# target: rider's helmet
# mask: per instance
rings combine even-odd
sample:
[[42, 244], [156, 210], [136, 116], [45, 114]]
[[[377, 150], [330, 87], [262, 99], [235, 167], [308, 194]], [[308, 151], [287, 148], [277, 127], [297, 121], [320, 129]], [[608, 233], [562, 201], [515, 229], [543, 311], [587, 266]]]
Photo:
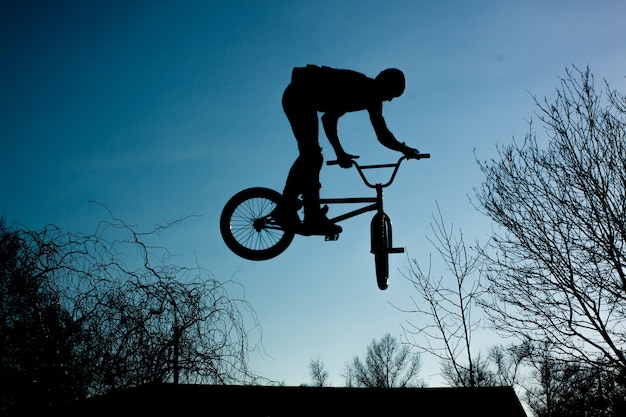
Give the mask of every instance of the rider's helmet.
[[375, 78], [378, 87], [385, 100], [391, 100], [392, 98], [399, 97], [404, 92], [405, 86], [405, 78], [403, 72], [395, 68], [389, 68], [380, 72]]

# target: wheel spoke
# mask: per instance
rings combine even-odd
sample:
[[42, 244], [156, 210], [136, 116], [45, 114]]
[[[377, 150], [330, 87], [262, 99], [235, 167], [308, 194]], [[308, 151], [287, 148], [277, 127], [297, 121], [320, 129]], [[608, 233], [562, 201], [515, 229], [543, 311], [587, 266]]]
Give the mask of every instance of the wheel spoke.
[[231, 198], [224, 208], [220, 221], [220, 228], [225, 242], [231, 250], [242, 257], [253, 260], [262, 260], [271, 258], [283, 252], [290, 244], [294, 236], [294, 232], [285, 230], [269, 216], [275, 208], [281, 196], [275, 191], [265, 188], [253, 188], [242, 191]]

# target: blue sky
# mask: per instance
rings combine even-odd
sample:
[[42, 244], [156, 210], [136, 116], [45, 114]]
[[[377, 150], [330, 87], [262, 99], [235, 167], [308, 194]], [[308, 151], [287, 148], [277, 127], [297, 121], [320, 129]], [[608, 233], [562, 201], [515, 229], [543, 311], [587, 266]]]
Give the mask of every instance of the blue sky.
[[[387, 333], [400, 336], [402, 322], [424, 320], [393, 308], [410, 306], [415, 293], [400, 272], [412, 258], [425, 264], [433, 250], [426, 239], [438, 202], [447, 221], [463, 229], [466, 240], [484, 239], [492, 225], [472, 207], [469, 198], [482, 179], [475, 160], [493, 157], [496, 146], [524, 136], [535, 108], [530, 94], [551, 98], [566, 66], [590, 67], [600, 87], [602, 78], [621, 91], [626, 91], [626, 3], [619, 1], [341, 1], [83, 1], [22, 1], [0, 2], [0, 139], [0, 215], [37, 231], [50, 223], [72, 232], [91, 232], [108, 214], [90, 199], [106, 205], [115, 215], [145, 231], [159, 223], [193, 215], [181, 225], [161, 236], [163, 245], [179, 255], [180, 263], [198, 263], [219, 279], [235, 279], [242, 284], [262, 326], [265, 355], [252, 354], [252, 368], [262, 375], [292, 385], [309, 382], [309, 359], [319, 357], [328, 368], [332, 385], [342, 386], [341, 368], [355, 355], [363, 356], [368, 342]], [[384, 106], [388, 126], [400, 140], [432, 155], [431, 159], [403, 164], [394, 185], [385, 192], [385, 209], [394, 222], [394, 245], [406, 247], [406, 255], [391, 255], [391, 281], [388, 291], [377, 290], [369, 244], [369, 214], [345, 222], [340, 240], [326, 243], [321, 237], [297, 237], [288, 251], [269, 261], [255, 262], [239, 258], [224, 246], [217, 225], [224, 202], [243, 187], [264, 186], [281, 190], [288, 170], [296, 155], [296, 145], [280, 102], [293, 67], [311, 63], [358, 70], [372, 77], [386, 67], [402, 68], [407, 78], [406, 94]], [[354, 112], [339, 120], [339, 133], [346, 151], [360, 156], [361, 163], [393, 163], [398, 155], [378, 145], [366, 115]], [[354, 171], [323, 167], [321, 197], [369, 196]], [[425, 356], [422, 377], [431, 385], [440, 385], [437, 362]], [[327, 160], [334, 156], [323, 135], [320, 139]], [[493, 342], [488, 332], [476, 340], [477, 347]]]

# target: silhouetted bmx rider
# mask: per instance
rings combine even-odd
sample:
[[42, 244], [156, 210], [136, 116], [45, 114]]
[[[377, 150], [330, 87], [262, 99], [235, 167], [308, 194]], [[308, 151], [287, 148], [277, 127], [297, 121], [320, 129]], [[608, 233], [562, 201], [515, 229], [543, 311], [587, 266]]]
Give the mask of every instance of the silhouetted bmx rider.
[[291, 227], [298, 227], [299, 219], [296, 213], [300, 206], [299, 195], [301, 195], [304, 212], [300, 233], [307, 235], [336, 235], [342, 231], [341, 227], [333, 223], [326, 217], [325, 210], [320, 207], [320, 187], [319, 176], [323, 162], [323, 158], [318, 140], [318, 112], [324, 113], [321, 117], [324, 131], [342, 168], [351, 168], [353, 159], [359, 157], [345, 152], [339, 140], [337, 129], [338, 119], [348, 112], [364, 110], [368, 111], [372, 125], [379, 142], [387, 148], [401, 152], [410, 158], [418, 153], [417, 149], [411, 148], [398, 141], [387, 127], [382, 114], [383, 102], [400, 96], [405, 88], [405, 77], [400, 70], [392, 68], [384, 70], [373, 79], [356, 71], [312, 65], [293, 69], [291, 82], [285, 90], [282, 101], [283, 109], [290, 123], [298, 145], [299, 155], [290, 170], [283, 193], [283, 201], [273, 214], [278, 222]]

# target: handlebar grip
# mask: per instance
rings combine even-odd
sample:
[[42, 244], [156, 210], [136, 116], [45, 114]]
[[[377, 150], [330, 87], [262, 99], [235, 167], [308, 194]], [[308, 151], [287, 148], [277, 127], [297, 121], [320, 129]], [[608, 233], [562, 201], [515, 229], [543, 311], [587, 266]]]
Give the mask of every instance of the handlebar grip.
[[430, 153], [422, 153], [417, 155], [416, 159], [425, 159], [430, 158]]
[[338, 165], [339, 163], [339, 161], [337, 160], [328, 160], [330, 161], [326, 161], [326, 164], [330, 166], [331, 165]]

